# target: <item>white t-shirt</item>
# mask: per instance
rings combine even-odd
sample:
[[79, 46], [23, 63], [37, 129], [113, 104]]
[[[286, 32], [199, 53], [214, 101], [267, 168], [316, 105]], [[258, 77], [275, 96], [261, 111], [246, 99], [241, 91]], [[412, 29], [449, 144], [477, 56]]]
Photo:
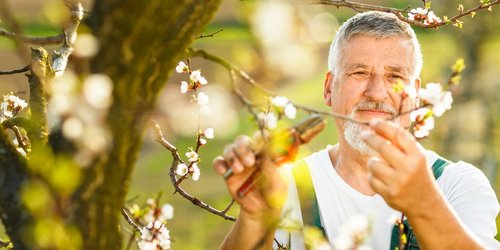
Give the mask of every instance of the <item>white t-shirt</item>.
[[[336, 172], [330, 160], [327, 148], [311, 155], [305, 159], [309, 169], [317, 198], [321, 221], [327, 236], [330, 241], [338, 235], [338, 231], [348, 218], [359, 215], [364, 215], [370, 219], [371, 230], [365, 244], [376, 250], [382, 250], [389, 249], [392, 230], [394, 224], [390, 222], [395, 215], [400, 219], [401, 213], [389, 207], [381, 196], [377, 194], [370, 196], [360, 193], [344, 181]], [[490, 249], [500, 249], [500, 243], [494, 239], [496, 232], [495, 219], [499, 212], [499, 205], [495, 194], [488, 180], [480, 170], [465, 162], [448, 164], [437, 181], [439, 188], [464, 225], [471, 231]], [[302, 219], [297, 191], [292, 177], [288, 198], [283, 211], [284, 221], [294, 221], [302, 225]], [[289, 239], [293, 250], [304, 249], [302, 235], [296, 231], [289, 232], [282, 230], [278, 230], [275, 237], [280, 243], [287, 245]], [[430, 167], [439, 156], [431, 151], [427, 151], [426, 157]], [[287, 238], [291, 234], [291, 239]]]

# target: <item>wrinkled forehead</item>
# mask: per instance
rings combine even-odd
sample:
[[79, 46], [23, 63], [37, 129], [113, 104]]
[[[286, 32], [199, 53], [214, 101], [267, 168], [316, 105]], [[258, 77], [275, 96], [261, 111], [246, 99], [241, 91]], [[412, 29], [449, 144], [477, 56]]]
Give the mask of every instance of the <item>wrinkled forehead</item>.
[[388, 70], [393, 71], [404, 72], [410, 74], [413, 72], [414, 65], [414, 47], [410, 39], [403, 36], [398, 36], [378, 37], [361, 34], [357, 34], [349, 37], [339, 48], [339, 65], [343, 71], [344, 70], [355, 67], [381, 66]]

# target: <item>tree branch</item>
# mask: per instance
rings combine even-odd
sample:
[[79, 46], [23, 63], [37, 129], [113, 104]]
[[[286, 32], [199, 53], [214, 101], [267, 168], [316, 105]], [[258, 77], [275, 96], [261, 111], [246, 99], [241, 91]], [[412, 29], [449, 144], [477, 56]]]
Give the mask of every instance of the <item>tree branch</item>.
[[31, 115], [30, 122], [31, 126], [27, 128], [28, 136], [33, 145], [38, 142], [44, 143], [47, 142], [48, 136], [48, 130], [46, 112], [47, 112], [46, 87], [52, 74], [49, 62], [49, 57], [48, 52], [42, 48], [32, 49], [31, 50], [31, 73], [27, 74], [29, 82], [30, 94], [29, 106], [31, 111]]
[[368, 4], [342, 0], [310, 0], [305, 3], [313, 4], [317, 4], [328, 5], [338, 7], [344, 7], [352, 9], [359, 12], [360, 11], [364, 12], [367, 11], [378, 11], [392, 13], [396, 15], [399, 19], [412, 25], [421, 27], [426, 28], [434, 28], [452, 23], [460, 23], [459, 19], [465, 16], [470, 15], [474, 12], [485, 9], [487, 9], [496, 4], [500, 4], [500, 0], [496, 0], [491, 2], [487, 4], [480, 4], [466, 11], [462, 11], [448, 20], [443, 20], [439, 22], [428, 24], [421, 22], [413, 20], [408, 19], [404, 14], [408, 13], [408, 8], [404, 9], [400, 9]]
[[235, 218], [226, 214], [226, 210], [221, 211], [211, 206], [197, 198], [191, 195], [181, 188], [179, 183], [177, 183], [177, 179], [175, 173], [175, 169], [179, 162], [182, 162], [176, 148], [164, 138], [162, 133], [161, 128], [157, 123], [153, 121], [154, 125], [153, 127], [155, 131], [156, 137], [156, 141], [162, 145], [168, 150], [170, 151], [174, 160], [173, 161], [169, 171], [170, 179], [177, 193], [178, 193], [183, 197], [188, 200], [195, 205], [212, 213], [227, 220], [233, 221], [237, 220]]
[[43, 46], [44, 45], [51, 45], [60, 44], [64, 42], [64, 34], [54, 35], [56, 36], [41, 37], [37, 37], [25, 35], [19, 35], [8, 31], [4, 29], [0, 28], [0, 36], [3, 36], [23, 43]]
[[30, 68], [30, 66], [28, 65], [24, 67], [19, 69], [15, 69], [10, 71], [0, 71], [0, 75], [7, 75], [21, 73], [28, 71]]
[[129, 224], [137, 231], [140, 231], [141, 229], [130, 217], [128, 214], [128, 213], [124, 207], [121, 212], [121, 213], [125, 219], [128, 223]]
[[219, 30], [213, 33], [208, 35], [204, 35], [202, 34], [195, 38], [196, 39], [200, 39], [210, 37], [212, 37], [218, 33], [222, 32], [224, 30], [222, 29]]
[[68, 59], [72, 51], [72, 47], [76, 40], [77, 36], [77, 30], [82, 19], [83, 18], [84, 10], [80, 2], [75, 2], [67, 5], [69, 9], [71, 14], [70, 21], [64, 30], [64, 41], [62, 47], [53, 53], [53, 58], [51, 66], [56, 76], [62, 75], [67, 65]]

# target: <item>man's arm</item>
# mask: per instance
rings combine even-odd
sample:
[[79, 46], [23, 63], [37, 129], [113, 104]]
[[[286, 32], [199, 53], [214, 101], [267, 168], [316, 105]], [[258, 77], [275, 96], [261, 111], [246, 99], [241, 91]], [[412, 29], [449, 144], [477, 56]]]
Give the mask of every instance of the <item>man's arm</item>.
[[[222, 176], [228, 169], [232, 169], [233, 175], [226, 179], [226, 185], [230, 194], [240, 206], [240, 212], [234, 225], [226, 237], [220, 249], [271, 249], [272, 247], [276, 226], [280, 218], [283, 205], [287, 195], [287, 182], [282, 170], [278, 169], [267, 156], [263, 155], [258, 158], [251, 149], [251, 139], [246, 136], [241, 136], [236, 139], [234, 144], [228, 145], [224, 151], [224, 155], [215, 159], [213, 164], [215, 171]], [[254, 171], [260, 171], [261, 176], [257, 182], [256, 186], [243, 197], [237, 195], [238, 190]]]
[[407, 217], [422, 249], [481, 249], [485, 248], [473, 233], [462, 223], [439, 190], [435, 181], [431, 170], [427, 163], [423, 150], [412, 136], [401, 127], [391, 122], [375, 120], [369, 124], [375, 132], [370, 134], [363, 134], [362, 137], [366, 143], [380, 154], [380, 158], [371, 159], [368, 164], [371, 175], [370, 184], [375, 191], [381, 195], [390, 206], [404, 213]]

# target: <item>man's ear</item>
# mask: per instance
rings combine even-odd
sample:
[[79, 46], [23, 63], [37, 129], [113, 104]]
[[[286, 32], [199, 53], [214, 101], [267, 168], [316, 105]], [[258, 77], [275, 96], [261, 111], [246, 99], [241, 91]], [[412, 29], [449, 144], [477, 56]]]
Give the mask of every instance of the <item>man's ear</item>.
[[332, 102], [331, 97], [332, 99], [331, 86], [333, 81], [333, 77], [334, 77], [331, 71], [328, 71], [326, 74], [324, 82], [324, 99], [325, 103], [327, 106], [331, 106], [332, 104]]
[[415, 102], [415, 108], [419, 108], [420, 106], [420, 98], [418, 94], [421, 87], [421, 80], [418, 76], [415, 80], [415, 88], [417, 95]]

